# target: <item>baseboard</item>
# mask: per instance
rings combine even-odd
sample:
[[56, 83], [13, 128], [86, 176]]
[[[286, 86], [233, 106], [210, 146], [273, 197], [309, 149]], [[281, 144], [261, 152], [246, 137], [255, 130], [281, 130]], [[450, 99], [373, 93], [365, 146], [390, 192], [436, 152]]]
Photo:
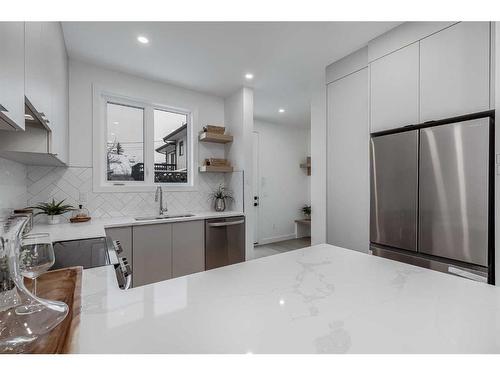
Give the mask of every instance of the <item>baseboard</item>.
[[265, 238], [260, 240], [257, 245], [263, 245], [271, 243], [283, 241], [293, 239], [295, 239], [295, 233], [290, 234], [274, 237]]

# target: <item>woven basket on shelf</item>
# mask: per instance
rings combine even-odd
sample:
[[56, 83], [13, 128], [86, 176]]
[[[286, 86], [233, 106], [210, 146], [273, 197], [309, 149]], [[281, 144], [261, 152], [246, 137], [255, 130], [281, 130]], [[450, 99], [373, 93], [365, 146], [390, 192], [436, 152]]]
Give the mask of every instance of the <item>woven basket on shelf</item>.
[[221, 126], [210, 125], [206, 125], [204, 128], [205, 132], [206, 132], [214, 134], [224, 134], [225, 132], [225, 127]]

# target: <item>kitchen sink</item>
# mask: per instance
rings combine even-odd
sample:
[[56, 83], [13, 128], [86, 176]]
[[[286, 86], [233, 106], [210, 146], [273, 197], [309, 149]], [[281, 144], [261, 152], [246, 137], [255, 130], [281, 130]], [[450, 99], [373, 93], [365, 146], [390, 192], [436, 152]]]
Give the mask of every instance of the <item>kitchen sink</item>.
[[157, 220], [166, 219], [183, 218], [196, 216], [193, 214], [174, 214], [172, 215], [160, 215], [152, 216], [136, 217], [135, 219], [136, 221], [140, 221]]

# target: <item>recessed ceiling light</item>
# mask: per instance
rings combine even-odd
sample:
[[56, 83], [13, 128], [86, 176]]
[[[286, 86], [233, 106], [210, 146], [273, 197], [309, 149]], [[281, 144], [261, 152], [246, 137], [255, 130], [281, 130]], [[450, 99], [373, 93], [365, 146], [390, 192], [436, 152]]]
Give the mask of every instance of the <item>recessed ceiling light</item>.
[[284, 113], [285, 111], [285, 109], [281, 108], [277, 111], [280, 113]]
[[114, 125], [118, 125], [120, 123], [118, 121], [114, 121], [113, 123]]
[[140, 43], [144, 44], [148, 44], [149, 43], [149, 39], [147, 37], [143, 36], [138, 36], [137, 39]]
[[247, 80], [252, 80], [254, 77], [255, 76], [251, 73], [247, 73], [246, 72], [245, 77]]

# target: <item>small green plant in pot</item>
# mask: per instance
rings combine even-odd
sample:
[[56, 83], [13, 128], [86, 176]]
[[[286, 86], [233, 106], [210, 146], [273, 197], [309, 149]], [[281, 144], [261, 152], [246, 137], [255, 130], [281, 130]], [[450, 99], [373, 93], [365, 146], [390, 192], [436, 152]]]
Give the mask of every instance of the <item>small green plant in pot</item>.
[[226, 207], [226, 200], [230, 201], [234, 200], [232, 192], [226, 188], [223, 184], [220, 184], [216, 190], [212, 192], [211, 197], [214, 203], [215, 212], [216, 211], [220, 212], [225, 211]]
[[57, 203], [52, 198], [52, 202], [46, 203], [39, 203], [36, 205], [29, 208], [40, 210], [34, 216], [42, 214], [47, 215], [47, 220], [49, 224], [56, 224], [60, 223], [60, 218], [62, 214], [72, 211], [74, 208], [73, 206], [64, 204], [64, 200]]
[[307, 219], [309, 219], [311, 215], [311, 206], [309, 205], [304, 205], [301, 210], [304, 215]]

